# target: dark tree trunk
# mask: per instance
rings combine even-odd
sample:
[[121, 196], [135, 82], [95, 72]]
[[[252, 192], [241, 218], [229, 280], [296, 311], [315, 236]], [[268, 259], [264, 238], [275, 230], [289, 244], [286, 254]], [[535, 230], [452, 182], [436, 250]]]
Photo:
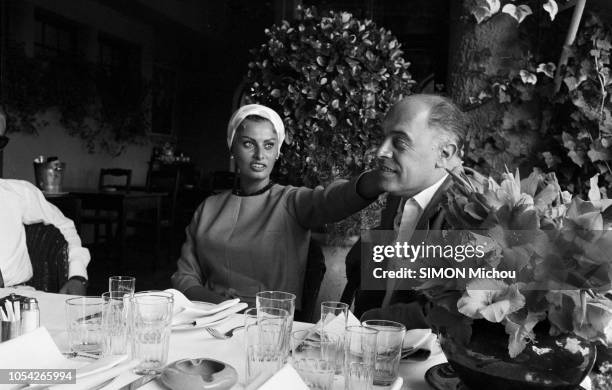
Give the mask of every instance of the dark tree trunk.
[[[507, 15], [500, 13], [480, 24], [476, 23], [475, 17], [468, 12], [467, 1], [451, 1], [450, 14], [450, 21], [448, 89], [451, 98], [468, 112], [469, 121], [468, 142], [465, 158], [476, 160], [481, 159], [480, 153], [484, 153], [486, 141], [501, 125], [504, 113], [507, 109], [494, 97], [483, 104], [474, 101], [489, 85], [488, 79], [493, 76], [506, 76], [511, 69], [520, 69], [518, 63], [524, 61], [519, 39], [516, 20]], [[496, 171], [503, 171], [506, 164], [512, 166], [512, 159], [500, 145], [491, 144], [490, 161], [487, 161], [490, 169]], [[480, 151], [474, 154], [474, 150]]]

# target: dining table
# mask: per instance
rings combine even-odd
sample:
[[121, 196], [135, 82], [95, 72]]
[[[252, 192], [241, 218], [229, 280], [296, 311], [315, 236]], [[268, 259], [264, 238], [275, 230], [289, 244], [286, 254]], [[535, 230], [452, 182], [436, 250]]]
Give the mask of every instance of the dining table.
[[[230, 365], [236, 369], [240, 379], [233, 389], [242, 389], [245, 384], [245, 343], [243, 332], [237, 331], [233, 337], [225, 340], [216, 339], [211, 336], [202, 328], [189, 329], [191, 330], [172, 331], [170, 339], [168, 362], [189, 358], [202, 358], [215, 359]], [[60, 351], [68, 353], [68, 344], [65, 315], [65, 300], [74, 296], [44, 292], [21, 287], [12, 288], [0, 288], [0, 298], [13, 293], [24, 296], [37, 298], [39, 304], [41, 325], [47, 329]], [[404, 381], [402, 389], [409, 390], [432, 390], [425, 380], [425, 372], [432, 366], [446, 362], [444, 354], [440, 352], [431, 355], [426, 361], [403, 361], [400, 365], [400, 374]], [[135, 374], [126, 371], [115, 379], [114, 388], [127, 384], [139, 377]], [[142, 390], [167, 390], [159, 381], [153, 381], [141, 387]], [[334, 390], [344, 390], [343, 376], [337, 375], [334, 380]], [[293, 322], [293, 330], [305, 329], [314, 326], [309, 323]], [[228, 321], [240, 324], [242, 320], [242, 314], [233, 314]], [[387, 389], [388, 387], [374, 386], [374, 389]]]

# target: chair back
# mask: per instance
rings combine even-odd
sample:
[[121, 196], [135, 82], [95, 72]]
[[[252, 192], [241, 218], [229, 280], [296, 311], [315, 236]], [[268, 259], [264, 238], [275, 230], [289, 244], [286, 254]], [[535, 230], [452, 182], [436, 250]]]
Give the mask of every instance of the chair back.
[[164, 192], [168, 194], [163, 200], [162, 207], [162, 219], [167, 220], [170, 226], [174, 226], [176, 215], [176, 211], [179, 194], [183, 177], [182, 168], [176, 165], [164, 165], [154, 161], [150, 161], [147, 174], [146, 185], [146, 192]]
[[316, 241], [311, 239], [308, 252], [306, 268], [302, 293], [302, 306], [300, 311], [296, 311], [295, 316], [295, 321], [310, 322], [315, 322], [313, 316], [318, 303], [318, 297], [322, 281], [326, 271], [325, 259], [321, 247]]
[[132, 171], [131, 169], [113, 168], [104, 168], [100, 170], [99, 183], [99, 187], [98, 185], [99, 190], [103, 190], [105, 186], [105, 180], [106, 176], [119, 177], [124, 177], [124, 183], [121, 187], [122, 190], [129, 192], [131, 184]]
[[50, 292], [58, 292], [68, 278], [68, 244], [61, 232], [54, 225], [46, 225], [41, 223], [25, 225], [27, 247], [33, 269], [33, 278], [27, 283], [39, 290]]

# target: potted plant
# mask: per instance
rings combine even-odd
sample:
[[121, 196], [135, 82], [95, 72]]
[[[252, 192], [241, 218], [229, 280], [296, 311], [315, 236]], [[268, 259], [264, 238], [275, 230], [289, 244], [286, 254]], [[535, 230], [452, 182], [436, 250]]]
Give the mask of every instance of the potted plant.
[[[596, 187], [589, 194], [588, 202], [561, 191], [554, 174], [545, 174], [535, 171], [525, 180], [506, 172], [500, 185], [472, 170], [451, 173], [454, 179], [445, 206], [452, 231], [465, 244], [484, 245], [486, 254], [471, 266], [479, 268], [516, 271], [516, 276], [504, 279], [499, 278], [433, 279], [424, 281], [419, 287], [430, 300], [428, 320], [440, 335], [441, 345], [449, 361], [464, 382], [472, 388], [527, 389], [533, 388], [574, 389], [592, 368], [596, 353], [595, 343], [609, 345], [612, 341], [612, 302], [609, 295], [612, 262], [608, 256], [612, 247], [612, 235], [607, 230], [612, 222], [612, 200], [602, 199]], [[442, 267], [454, 264], [454, 259], [443, 259]]]

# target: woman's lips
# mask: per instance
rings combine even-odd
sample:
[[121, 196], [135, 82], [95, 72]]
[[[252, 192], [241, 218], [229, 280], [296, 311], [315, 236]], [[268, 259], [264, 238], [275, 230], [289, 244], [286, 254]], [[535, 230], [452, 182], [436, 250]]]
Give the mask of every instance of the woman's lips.
[[250, 166], [251, 169], [258, 172], [264, 171], [266, 169], [266, 165], [261, 163], [251, 163]]

